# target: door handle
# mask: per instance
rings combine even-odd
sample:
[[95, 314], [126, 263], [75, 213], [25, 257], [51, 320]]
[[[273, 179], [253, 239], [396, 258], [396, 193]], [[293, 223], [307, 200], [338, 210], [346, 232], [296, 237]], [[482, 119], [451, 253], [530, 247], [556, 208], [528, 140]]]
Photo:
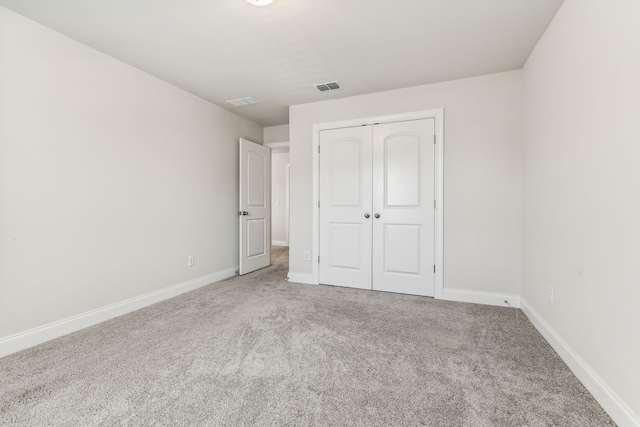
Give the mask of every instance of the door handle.
[[377, 219], [380, 218], [380, 214], [378, 213], [377, 213], [373, 216]]
[[370, 214], [369, 213], [365, 213], [364, 216], [364, 217], [368, 219], [369, 217], [370, 219]]
[[240, 211], [239, 210], [238, 215], [242, 215], [244, 216], [248, 215], [248, 212], [244, 211]]

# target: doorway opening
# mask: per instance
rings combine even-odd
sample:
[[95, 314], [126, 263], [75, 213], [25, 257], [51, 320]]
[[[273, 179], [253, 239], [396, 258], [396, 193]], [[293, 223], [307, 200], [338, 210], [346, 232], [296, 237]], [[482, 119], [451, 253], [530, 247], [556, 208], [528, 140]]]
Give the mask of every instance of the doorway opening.
[[282, 264], [288, 271], [289, 247], [289, 189], [290, 175], [289, 142], [281, 142], [279, 143], [268, 143], [264, 145], [271, 148], [271, 159], [272, 163], [271, 176], [271, 183], [272, 235], [272, 263], [277, 264]]

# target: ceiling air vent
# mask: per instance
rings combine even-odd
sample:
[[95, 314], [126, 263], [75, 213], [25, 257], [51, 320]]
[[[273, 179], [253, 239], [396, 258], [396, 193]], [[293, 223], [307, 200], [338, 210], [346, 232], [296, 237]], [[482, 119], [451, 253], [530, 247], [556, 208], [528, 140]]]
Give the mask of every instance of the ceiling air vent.
[[259, 102], [255, 99], [251, 97], [245, 97], [247, 98], [243, 98], [225, 101], [228, 103], [236, 107], [241, 107], [245, 106], [258, 104]]
[[316, 84], [314, 85], [318, 90], [322, 92], [334, 90], [341, 89], [341, 88], [340, 84], [336, 81], [325, 83], [320, 84]]

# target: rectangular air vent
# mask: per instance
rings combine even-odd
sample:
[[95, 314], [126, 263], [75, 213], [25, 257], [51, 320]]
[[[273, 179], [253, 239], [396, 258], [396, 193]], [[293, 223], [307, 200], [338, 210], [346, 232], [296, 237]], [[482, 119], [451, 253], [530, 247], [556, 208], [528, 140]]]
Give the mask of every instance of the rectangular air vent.
[[334, 82], [329, 82], [320, 84], [316, 84], [314, 85], [318, 90], [322, 92], [334, 90], [341, 89], [341, 88], [340, 84], [336, 81], [332, 81]]
[[255, 99], [251, 97], [245, 97], [247, 98], [243, 98], [225, 101], [228, 103], [236, 107], [241, 107], [245, 106], [258, 104], [259, 102]]

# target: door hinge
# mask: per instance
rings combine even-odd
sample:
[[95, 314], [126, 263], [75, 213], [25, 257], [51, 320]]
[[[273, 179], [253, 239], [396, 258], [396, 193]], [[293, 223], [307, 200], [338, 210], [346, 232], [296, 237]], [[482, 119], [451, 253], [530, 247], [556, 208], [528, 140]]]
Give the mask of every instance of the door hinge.
[[434, 200], [434, 209], [436, 209], [436, 200]]
[[318, 200], [317, 206], [318, 205], [317, 207], [320, 208], [320, 201]]
[[318, 256], [318, 263], [320, 263], [320, 256]]
[[435, 145], [436, 143], [436, 135], [434, 133], [433, 141]]
[[318, 153], [320, 153], [320, 146], [318, 146]]
[[436, 265], [434, 265], [433, 267], [433, 271], [435, 274], [436, 270]]

